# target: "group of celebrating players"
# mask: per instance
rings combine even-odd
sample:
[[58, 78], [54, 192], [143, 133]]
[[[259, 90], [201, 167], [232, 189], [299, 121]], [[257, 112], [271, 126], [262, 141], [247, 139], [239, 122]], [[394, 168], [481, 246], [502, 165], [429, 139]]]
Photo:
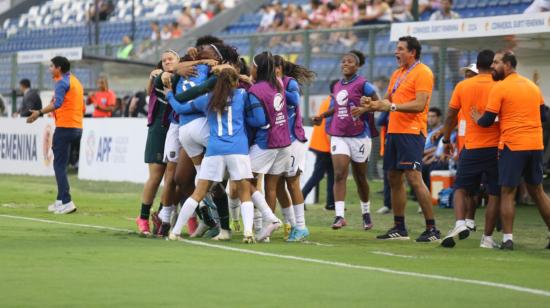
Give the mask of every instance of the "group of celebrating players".
[[[149, 166], [149, 178], [144, 187], [140, 216], [136, 220], [140, 233], [178, 240], [186, 224], [192, 238], [209, 233], [214, 240], [231, 240], [231, 229], [240, 231], [242, 219], [243, 242], [269, 241], [273, 232], [283, 226], [286, 241], [304, 241], [309, 235], [304, 216], [304, 199], [300, 186], [300, 176], [304, 169], [306, 141], [300, 108], [301, 88], [315, 79], [315, 73], [268, 51], [253, 56], [249, 67], [233, 47], [214, 37], [202, 37], [182, 58], [173, 50], [164, 51], [157, 69], [150, 73], [149, 127], [144, 159]], [[334, 169], [335, 218], [332, 229], [344, 228], [346, 186], [350, 163], [360, 202], [364, 230], [373, 228], [370, 212], [369, 186], [366, 176], [372, 138], [379, 136], [374, 121], [374, 111], [390, 112], [383, 160], [390, 184], [394, 225], [377, 239], [409, 239], [404, 213], [406, 201], [405, 178], [415, 193], [425, 218], [426, 228], [416, 239], [417, 243], [441, 241], [440, 231], [436, 227], [430, 195], [420, 173], [427, 126], [427, 115], [434, 82], [431, 69], [420, 61], [421, 46], [416, 38], [408, 36], [399, 39], [395, 53], [398, 67], [392, 76], [384, 98], [378, 98], [373, 86], [357, 72], [365, 62], [365, 56], [354, 49], [341, 57], [341, 79], [331, 88], [331, 101], [329, 110], [312, 118], [314, 125], [326, 125]], [[543, 98], [537, 86], [514, 71], [518, 61], [513, 53], [483, 50], [477, 60], [479, 75], [458, 83], [451, 100], [442, 139], [447, 151], [452, 151], [449, 140], [452, 131], [456, 129], [458, 118], [465, 121], [465, 146], [460, 155], [455, 188], [456, 225], [441, 242], [444, 247], [454, 247], [454, 238], [464, 239], [470, 234], [464, 220], [464, 208], [482, 184], [492, 196], [486, 214], [486, 224], [480, 247], [497, 248], [492, 233], [499, 215], [503, 226], [503, 249], [513, 249], [512, 229], [514, 213], [513, 196], [522, 176], [546, 223], [550, 228], [550, 200], [542, 188], [542, 144]], [[154, 198], [163, 177], [164, 184], [159, 211], [150, 214]], [[277, 202], [282, 206], [283, 222], [274, 214]], [[150, 215], [154, 226], [151, 232], [149, 225]]]

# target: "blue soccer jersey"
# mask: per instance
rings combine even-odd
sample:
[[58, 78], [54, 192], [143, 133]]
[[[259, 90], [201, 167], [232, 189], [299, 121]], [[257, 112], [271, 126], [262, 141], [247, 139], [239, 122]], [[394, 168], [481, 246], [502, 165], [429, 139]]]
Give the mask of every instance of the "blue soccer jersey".
[[292, 78], [288, 84], [287, 88], [285, 90], [285, 96], [287, 104], [288, 115], [289, 121], [289, 125], [291, 140], [292, 142], [297, 139], [294, 129], [296, 120], [296, 108], [298, 108], [300, 103], [300, 90], [298, 82]]
[[[197, 75], [189, 78], [179, 78], [178, 82], [175, 88], [175, 93], [178, 94], [183, 92], [195, 86], [200, 84], [205, 81], [208, 77], [210, 72], [210, 67], [204, 64], [200, 64], [195, 66], [196, 71]], [[179, 114], [179, 125], [182, 126], [196, 119], [205, 116], [201, 113], [193, 113], [191, 114]], [[171, 107], [175, 110], [174, 106]]]

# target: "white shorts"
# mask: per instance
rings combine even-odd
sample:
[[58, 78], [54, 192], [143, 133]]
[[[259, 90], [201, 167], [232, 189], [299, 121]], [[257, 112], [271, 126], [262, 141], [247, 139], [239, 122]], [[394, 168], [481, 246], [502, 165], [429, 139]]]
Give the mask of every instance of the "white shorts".
[[197, 157], [203, 153], [208, 141], [209, 135], [209, 126], [205, 117], [201, 117], [190, 122], [184, 125], [179, 128], [179, 140], [184, 150], [186, 151], [187, 155], [191, 158]]
[[249, 179], [253, 177], [251, 167], [250, 159], [248, 155], [242, 155], [236, 154], [234, 155], [223, 155], [207, 156], [203, 158], [198, 178], [203, 180], [207, 180], [215, 182], [222, 182], [226, 171], [229, 173], [230, 180], [237, 181], [245, 179]]
[[368, 136], [364, 137], [345, 137], [331, 136], [331, 154], [336, 155], [340, 154], [349, 156], [353, 162], [362, 163], [368, 161], [371, 151], [372, 144], [371, 140]]
[[293, 177], [297, 175], [299, 171], [303, 172], [305, 167], [305, 162], [306, 152], [307, 148], [305, 143], [303, 143], [298, 140], [294, 140], [290, 147], [291, 155], [289, 167], [286, 172], [285, 177]]
[[167, 132], [165, 143], [164, 152], [164, 163], [172, 162], [174, 163], [178, 161], [179, 153], [181, 146], [179, 139], [178, 141], [178, 136], [179, 124], [171, 123]]
[[290, 145], [284, 148], [272, 149], [262, 149], [256, 144], [250, 148], [250, 158], [251, 162], [252, 172], [260, 174], [280, 175], [284, 173], [288, 170], [290, 163], [290, 158], [291, 154]]

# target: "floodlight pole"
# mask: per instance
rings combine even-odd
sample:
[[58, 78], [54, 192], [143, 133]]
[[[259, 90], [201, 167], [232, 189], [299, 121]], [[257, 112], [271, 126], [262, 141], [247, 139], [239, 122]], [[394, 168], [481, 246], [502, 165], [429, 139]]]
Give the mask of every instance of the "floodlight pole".
[[94, 0], [95, 12], [94, 10], [95, 26], [95, 45], [99, 45], [99, 0]]
[[131, 19], [131, 36], [133, 42], [135, 39], [136, 26], [135, 19], [135, 0], [132, 0], [132, 6], [131, 10], [132, 14]]

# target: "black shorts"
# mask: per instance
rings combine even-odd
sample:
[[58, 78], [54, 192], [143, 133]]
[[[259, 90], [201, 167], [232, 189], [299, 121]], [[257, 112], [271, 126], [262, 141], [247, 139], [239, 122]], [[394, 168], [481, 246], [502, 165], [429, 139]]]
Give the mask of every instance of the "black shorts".
[[158, 164], [165, 164], [164, 159], [164, 151], [166, 136], [169, 128], [162, 125], [162, 118], [155, 118], [155, 119], [152, 125], [148, 127], [148, 130], [145, 149], [144, 158], [145, 163], [149, 164], [153, 163]]
[[499, 171], [499, 182], [500, 186], [513, 187], [519, 186], [522, 175], [527, 184], [537, 185], [542, 183], [543, 177], [543, 150], [512, 151], [506, 145], [504, 149], [499, 151], [499, 159], [498, 163]]
[[469, 149], [463, 149], [460, 154], [454, 187], [458, 189], [464, 189], [471, 193], [477, 193], [481, 183], [486, 184], [488, 194], [497, 196], [500, 195], [500, 190], [498, 172], [498, 147], [489, 147], [491, 148]]
[[393, 134], [391, 133], [387, 135], [384, 154], [383, 166], [384, 170], [416, 170], [421, 171], [422, 167], [422, 162], [426, 138], [421, 134], [417, 135], [413, 134]]

